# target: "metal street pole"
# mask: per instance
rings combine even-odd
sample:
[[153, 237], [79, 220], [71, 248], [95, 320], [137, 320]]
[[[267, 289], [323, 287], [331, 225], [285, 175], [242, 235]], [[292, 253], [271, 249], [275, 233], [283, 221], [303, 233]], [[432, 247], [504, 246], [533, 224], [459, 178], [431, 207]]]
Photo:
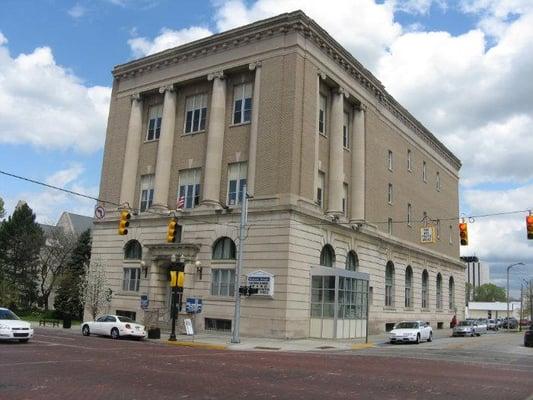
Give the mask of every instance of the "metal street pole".
[[518, 263], [512, 264], [507, 267], [507, 320], [506, 329], [507, 327], [507, 332], [509, 332], [510, 321], [509, 320], [509, 273], [510, 269], [514, 266], [520, 265], [524, 265], [524, 263], [520, 262]]
[[521, 326], [521, 322], [523, 318], [523, 284], [521, 281], [520, 299], [520, 316], [519, 329], [520, 333], [522, 331]]
[[234, 287], [235, 303], [233, 332], [232, 333], [231, 343], [240, 343], [240, 295], [239, 291], [240, 283], [240, 278], [242, 267], [242, 261], [244, 241], [244, 235], [247, 218], [248, 196], [246, 190], [246, 185], [244, 185], [242, 191], [241, 213], [240, 217], [239, 238], [238, 254], [235, 274]]
[[[176, 308], [177, 286], [171, 286], [171, 308], [172, 328], [171, 333], [169, 339], [169, 341], [176, 341], [176, 335], [175, 331], [176, 323]], [[170, 269], [172, 272], [175, 268], [177, 259], [176, 254], [172, 254], [171, 256], [171, 260]]]

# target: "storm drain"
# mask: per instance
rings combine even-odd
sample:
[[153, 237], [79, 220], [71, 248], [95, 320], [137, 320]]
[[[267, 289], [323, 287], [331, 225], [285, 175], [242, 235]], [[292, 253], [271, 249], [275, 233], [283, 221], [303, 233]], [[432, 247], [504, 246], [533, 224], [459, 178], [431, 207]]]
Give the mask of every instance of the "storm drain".
[[278, 347], [274, 347], [260, 346], [255, 346], [254, 349], [265, 350], [279, 350], [282, 348]]
[[329, 349], [333, 349], [336, 347], [332, 346], [328, 346], [326, 345], [324, 346], [320, 346], [316, 348], [319, 349], [323, 349], [321, 350]]

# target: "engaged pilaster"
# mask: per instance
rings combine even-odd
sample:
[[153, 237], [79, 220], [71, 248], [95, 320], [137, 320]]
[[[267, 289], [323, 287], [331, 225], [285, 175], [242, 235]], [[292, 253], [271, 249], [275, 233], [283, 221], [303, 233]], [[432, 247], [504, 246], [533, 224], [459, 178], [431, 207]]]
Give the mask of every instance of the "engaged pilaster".
[[213, 81], [211, 105], [209, 116], [209, 121], [207, 143], [204, 177], [203, 199], [202, 201], [205, 205], [220, 206], [220, 190], [222, 163], [225, 123], [226, 85], [223, 72], [219, 71], [208, 75], [208, 80]]
[[255, 192], [256, 160], [257, 152], [258, 125], [259, 105], [261, 77], [261, 62], [256, 62], [249, 65], [249, 70], [255, 70], [255, 75], [253, 91], [252, 108], [251, 122], [249, 142], [248, 170], [247, 183], [247, 191], [252, 197]]
[[154, 199], [153, 208], [168, 208], [168, 203], [170, 176], [173, 150], [176, 110], [176, 92], [172, 84], [160, 88], [159, 92], [164, 94], [164, 99], [162, 117], [161, 131], [158, 146], [155, 174], [154, 191]]
[[338, 88], [333, 91], [331, 110], [331, 119], [329, 141], [328, 196], [328, 204], [327, 213], [331, 215], [342, 215], [343, 176], [343, 128], [344, 98], [347, 92], [342, 88]]
[[353, 121], [353, 129], [352, 164], [351, 175], [352, 179], [351, 186], [351, 211], [350, 222], [364, 222], [365, 218], [365, 108], [362, 104], [359, 109], [354, 110]]
[[132, 207], [135, 196], [135, 189], [142, 132], [142, 112], [143, 104], [141, 96], [138, 93], [131, 96], [131, 108], [127, 135], [124, 161], [121, 185], [120, 198], [120, 204], [128, 203]]

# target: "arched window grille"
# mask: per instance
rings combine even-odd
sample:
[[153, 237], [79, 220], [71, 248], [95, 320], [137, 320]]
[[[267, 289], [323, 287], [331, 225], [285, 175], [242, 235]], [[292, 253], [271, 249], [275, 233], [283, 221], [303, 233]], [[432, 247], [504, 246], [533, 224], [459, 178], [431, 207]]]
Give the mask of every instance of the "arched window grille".
[[235, 244], [231, 238], [227, 237], [221, 237], [215, 241], [213, 247], [212, 260], [235, 260], [236, 256], [236, 248]]
[[438, 273], [436, 280], [436, 308], [440, 310], [441, 308], [442, 310], [442, 277], [440, 273]]
[[322, 249], [320, 256], [320, 265], [328, 267], [333, 267], [335, 262], [335, 253], [331, 245], [327, 244]]
[[394, 304], [394, 277], [395, 273], [394, 269], [394, 265], [392, 261], [389, 261], [386, 266], [385, 283], [385, 306], [390, 306], [391, 308]]
[[124, 248], [124, 259], [129, 260], [141, 260], [142, 258], [142, 247], [140, 243], [136, 240], [129, 240], [131, 241], [127, 242]]
[[359, 262], [358, 257], [355, 251], [349, 251], [347, 255], [346, 262], [346, 269], [352, 271], [357, 271], [359, 266]]
[[405, 308], [412, 308], [412, 280], [413, 272], [411, 266], [407, 266], [405, 274], [405, 287], [404, 304]]
[[427, 270], [424, 270], [422, 276], [422, 291], [421, 295], [422, 301], [422, 308], [425, 309], [429, 308], [429, 290], [428, 286], [429, 276]]

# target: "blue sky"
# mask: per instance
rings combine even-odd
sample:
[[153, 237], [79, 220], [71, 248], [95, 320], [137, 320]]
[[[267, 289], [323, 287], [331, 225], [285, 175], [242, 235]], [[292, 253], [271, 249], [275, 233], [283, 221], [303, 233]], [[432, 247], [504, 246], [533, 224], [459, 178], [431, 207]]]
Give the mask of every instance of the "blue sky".
[[[530, 128], [533, 122], [533, 6], [529, 0], [461, 0], [450, 2], [442, 0], [330, 0], [327, 7], [319, 0], [245, 0], [220, 1], [120, 0], [63, 1], [55, 0], [0, 0], [0, 169], [97, 196], [113, 66], [141, 56], [256, 20], [300, 8], [313, 18], [381, 80], [393, 96], [423, 123], [463, 161], [461, 176], [461, 211], [469, 215], [533, 208], [533, 136]], [[493, 266], [495, 282], [502, 284], [504, 265], [518, 261], [529, 263], [522, 274], [533, 277], [533, 246], [525, 241], [524, 213], [510, 217], [478, 219], [470, 228], [471, 246], [461, 251], [466, 255], [478, 255]], [[25, 199], [36, 212], [40, 221], [54, 223], [63, 209], [92, 215], [93, 202], [54, 192], [0, 175], [0, 193], [10, 214], [18, 199]]]

